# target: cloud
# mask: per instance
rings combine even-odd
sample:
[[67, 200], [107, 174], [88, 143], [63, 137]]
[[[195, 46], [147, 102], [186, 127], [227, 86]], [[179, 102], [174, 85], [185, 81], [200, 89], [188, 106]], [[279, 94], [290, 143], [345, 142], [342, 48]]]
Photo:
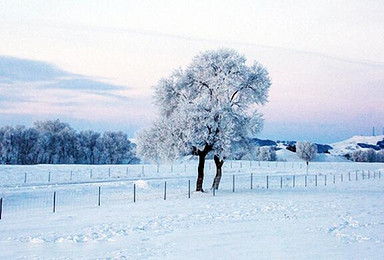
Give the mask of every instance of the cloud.
[[0, 56], [0, 83], [5, 83], [10, 84], [18, 82], [31, 82], [49, 80], [56, 79], [62, 77], [74, 75], [62, 70], [51, 64], [39, 61], [29, 60], [6, 56]]
[[3, 123], [14, 122], [10, 117], [23, 118], [32, 118], [36, 120], [54, 118], [66, 119], [70, 122], [82, 122], [84, 129], [87, 123], [96, 122], [100, 125], [105, 125], [106, 130], [110, 124], [116, 126], [118, 121], [125, 129], [129, 129], [129, 125], [141, 126], [144, 118], [148, 118], [151, 104], [150, 98], [132, 98], [130, 94], [131, 88], [114, 84], [90, 77], [65, 71], [49, 63], [6, 56], [0, 56], [0, 119]]

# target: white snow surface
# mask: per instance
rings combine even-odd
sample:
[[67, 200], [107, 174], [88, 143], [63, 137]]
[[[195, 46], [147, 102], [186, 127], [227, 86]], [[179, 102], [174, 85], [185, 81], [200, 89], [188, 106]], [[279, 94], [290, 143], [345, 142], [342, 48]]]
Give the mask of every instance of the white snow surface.
[[[382, 259], [384, 249], [384, 164], [314, 162], [310, 164], [310, 175], [304, 176], [305, 169], [302, 163], [273, 162], [226, 162], [220, 189], [215, 196], [208, 190], [215, 172], [210, 160], [206, 165], [205, 193], [192, 192], [188, 199], [188, 179], [194, 189], [196, 163], [160, 166], [157, 174], [157, 166], [121, 166], [76, 166], [70, 165], [0, 166], [0, 196], [4, 199], [2, 218], [0, 222], [0, 259], [227, 259]], [[56, 213], [52, 212], [52, 192], [57, 191]], [[133, 201], [133, 183], [137, 186], [136, 204]], [[97, 194], [101, 186], [101, 206], [97, 206]], [[164, 185], [167, 181], [167, 197], [164, 201]], [[267, 173], [269, 177], [268, 190], [265, 182]], [[47, 175], [51, 171], [51, 179], [48, 184]], [[254, 189], [250, 188], [251, 173]], [[233, 189], [233, 176], [235, 176], [235, 193]], [[24, 183], [25, 171], [29, 179]]]

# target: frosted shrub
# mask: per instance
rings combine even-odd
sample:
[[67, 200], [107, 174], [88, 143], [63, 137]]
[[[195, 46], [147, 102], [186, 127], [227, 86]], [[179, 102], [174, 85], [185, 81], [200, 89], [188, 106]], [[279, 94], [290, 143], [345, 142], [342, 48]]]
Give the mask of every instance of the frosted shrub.
[[258, 147], [256, 152], [257, 154], [257, 160], [262, 161], [276, 161], [277, 158], [275, 148], [271, 146], [261, 146], [263, 147]]

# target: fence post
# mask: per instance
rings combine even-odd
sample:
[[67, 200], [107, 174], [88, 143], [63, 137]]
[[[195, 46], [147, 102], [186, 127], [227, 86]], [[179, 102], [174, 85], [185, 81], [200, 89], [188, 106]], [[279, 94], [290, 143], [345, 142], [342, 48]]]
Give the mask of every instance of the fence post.
[[349, 171], [348, 173], [348, 178], [350, 182], [351, 180], [351, 176]]
[[362, 178], [364, 181], [365, 178], [364, 173], [364, 169], [362, 172]]
[[315, 176], [315, 186], [317, 186], [317, 173]]
[[27, 173], [25, 171], [25, 177], [24, 175], [25, 179], [24, 177], [24, 183], [28, 182], [27, 181]]
[[3, 205], [2, 207], [3, 203], [3, 198], [0, 198], [0, 221], [2, 218], [2, 211]]
[[159, 169], [160, 165], [158, 163], [157, 165], [157, 173], [159, 173]]
[[54, 191], [53, 198], [53, 213], [57, 212], [56, 211], [56, 191]]
[[71, 169], [70, 174], [70, 179], [72, 182], [73, 173]]
[[251, 173], [251, 178], [250, 189], [253, 189], [253, 173]]
[[268, 190], [269, 186], [269, 177], [267, 174], [266, 179], [266, 187]]
[[341, 174], [341, 182], [343, 182], [343, 174]]
[[108, 169], [108, 176], [110, 179], [111, 175], [111, 171], [109, 167]]
[[133, 195], [133, 201], [135, 204], [136, 200], [136, 184], [134, 184], [134, 185], [133, 189], [134, 187], [133, 191], [134, 195], [133, 193], [134, 197]]
[[165, 180], [164, 187], [164, 200], [166, 200], [167, 190], [167, 183]]
[[191, 196], [190, 182], [190, 180], [188, 180], [188, 198], [192, 197]]
[[381, 179], [381, 171], [379, 171], [379, 179]]
[[370, 179], [370, 171], [368, 169], [368, 179]]
[[305, 187], [307, 187], [307, 175], [305, 175]]
[[48, 182], [52, 181], [51, 180], [51, 172], [49, 172], [48, 177]]
[[295, 186], [295, 175], [293, 175], [293, 189]]
[[233, 168], [233, 165], [231, 160], [230, 167], [231, 168]]
[[324, 175], [324, 184], [326, 187], [327, 183], [327, 175]]
[[235, 175], [233, 175], [233, 192], [235, 192]]
[[356, 177], [355, 179], [357, 182], [358, 178], [358, 171], [356, 169], [356, 174], [355, 178]]
[[280, 176], [280, 186], [281, 190], [283, 186], [283, 178], [284, 177]]
[[101, 204], [101, 188], [99, 185], [98, 190], [98, 206], [102, 205]]

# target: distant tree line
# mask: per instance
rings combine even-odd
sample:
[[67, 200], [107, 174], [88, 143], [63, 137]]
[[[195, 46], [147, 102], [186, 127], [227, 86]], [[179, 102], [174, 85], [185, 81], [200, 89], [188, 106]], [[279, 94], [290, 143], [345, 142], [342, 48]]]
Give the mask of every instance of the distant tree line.
[[358, 162], [384, 162], [384, 150], [375, 151], [374, 149], [370, 148], [368, 149], [361, 149], [357, 150], [352, 153], [347, 155], [347, 159], [348, 158], [353, 161]]
[[36, 121], [33, 127], [28, 128], [24, 126], [5, 126], [0, 129], [0, 164], [17, 164], [21, 165], [40, 164], [127, 164], [137, 162], [135, 154], [135, 145], [129, 141], [126, 134], [122, 132], [104, 132], [103, 134], [89, 130], [77, 132], [70, 125], [59, 120]]

